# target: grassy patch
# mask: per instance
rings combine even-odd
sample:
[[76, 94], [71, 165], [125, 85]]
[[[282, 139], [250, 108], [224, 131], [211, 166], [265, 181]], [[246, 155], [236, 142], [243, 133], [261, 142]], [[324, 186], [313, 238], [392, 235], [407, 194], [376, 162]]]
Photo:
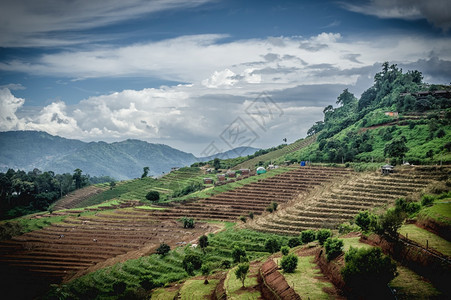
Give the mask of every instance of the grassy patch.
[[403, 235], [408, 235], [408, 238], [426, 247], [426, 241], [428, 241], [428, 247], [432, 248], [444, 254], [444, 255], [451, 256], [451, 242], [448, 241], [424, 229], [418, 227], [413, 224], [406, 224], [408, 225], [403, 225], [399, 231]]
[[298, 265], [294, 273], [282, 273], [290, 286], [293, 287], [297, 294], [299, 294], [302, 299], [329, 299], [329, 295], [323, 291], [323, 288], [333, 288], [332, 283], [322, 281], [317, 278], [318, 276], [322, 276], [322, 273], [314, 262], [314, 256], [303, 256], [299, 257]]
[[389, 283], [391, 288], [396, 290], [397, 299], [432, 299], [440, 296], [440, 292], [433, 287], [431, 283], [427, 282], [423, 277], [419, 275], [407, 268], [399, 265], [398, 264], [397, 269], [400, 274]]
[[214, 280], [209, 280], [209, 284], [204, 284], [204, 280], [187, 280], [182, 287], [180, 291], [180, 295], [182, 300], [187, 300], [194, 299], [192, 300], [203, 299], [208, 299], [209, 295], [211, 295], [219, 281], [220, 280], [212, 279]]
[[344, 246], [343, 248], [344, 252], [347, 252], [351, 246], [354, 248], [359, 248], [357, 249], [364, 248], [369, 248], [373, 247], [367, 244], [359, 242], [360, 237], [352, 237], [350, 238], [339, 238], [343, 240]]
[[229, 271], [225, 280], [224, 285], [227, 295], [227, 299], [239, 300], [242, 299], [257, 299], [262, 295], [257, 291], [249, 291], [245, 288], [250, 288], [257, 285], [257, 277], [251, 277], [247, 276], [244, 283], [245, 289], [242, 288], [242, 283], [235, 275], [235, 267]]
[[418, 217], [419, 218], [428, 218], [433, 219], [439, 222], [444, 224], [451, 225], [451, 201], [448, 199], [445, 199], [441, 200], [436, 200], [432, 206], [424, 208], [419, 212]]
[[150, 299], [153, 300], [173, 300], [177, 294], [178, 292], [177, 290], [173, 291], [168, 290], [164, 288], [159, 288], [153, 291]]

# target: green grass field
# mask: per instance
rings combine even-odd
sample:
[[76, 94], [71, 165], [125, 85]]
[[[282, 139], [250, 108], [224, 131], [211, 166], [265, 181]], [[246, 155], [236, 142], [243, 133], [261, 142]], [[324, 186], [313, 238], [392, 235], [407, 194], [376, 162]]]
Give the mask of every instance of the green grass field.
[[420, 244], [425, 247], [428, 242], [428, 247], [432, 248], [438, 251], [447, 256], [451, 256], [451, 242], [448, 241], [424, 229], [420, 228], [413, 224], [408, 224], [402, 226], [399, 231], [402, 235], [406, 236], [410, 239]]
[[390, 282], [389, 284], [391, 288], [396, 290], [396, 295], [398, 300], [417, 299], [440, 299], [441, 293], [436, 289], [426, 280], [421, 276], [417, 274], [409, 269], [405, 267], [398, 265], [397, 268], [399, 275]]
[[210, 279], [208, 284], [204, 284], [204, 280], [188, 280], [185, 282], [180, 290], [180, 299], [185, 300], [195, 300], [208, 299], [215, 289], [216, 286], [220, 280], [215, 279], [211, 280]]
[[235, 272], [236, 268], [232, 268], [228, 273], [226, 278], [224, 282], [224, 286], [227, 294], [227, 299], [240, 300], [250, 300], [257, 299], [261, 296], [260, 292], [256, 291], [249, 291], [245, 289], [256, 286], [257, 286], [257, 277], [249, 277], [249, 273], [244, 282], [245, 287], [243, 290], [241, 280], [237, 279]]
[[[287, 282], [296, 292], [303, 299], [329, 299], [329, 294], [323, 291], [323, 288], [333, 288], [333, 284], [329, 282], [319, 280], [317, 277], [322, 275], [320, 270], [319, 270], [314, 262], [314, 256], [298, 256], [298, 264], [296, 269], [294, 273], [288, 273], [282, 272]], [[280, 259], [276, 259], [276, 263], [280, 264]]]

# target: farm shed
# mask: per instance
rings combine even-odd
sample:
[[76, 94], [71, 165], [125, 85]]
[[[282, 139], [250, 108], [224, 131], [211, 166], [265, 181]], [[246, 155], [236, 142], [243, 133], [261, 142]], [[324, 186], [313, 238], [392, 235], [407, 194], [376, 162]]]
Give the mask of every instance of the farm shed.
[[259, 174], [263, 174], [267, 172], [265, 168], [263, 167], [259, 167], [258, 166], [257, 171], [258, 176]]
[[236, 176], [236, 172], [234, 171], [229, 171], [226, 173], [227, 177], [231, 178], [235, 178]]
[[246, 176], [244, 175], [249, 175], [250, 173], [250, 169], [240, 169], [241, 173], [241, 175]]
[[381, 168], [381, 172], [383, 175], [387, 175], [394, 172], [394, 166], [390, 165], [387, 164], [387, 165], [382, 166]]
[[213, 184], [214, 182], [212, 178], [204, 178], [203, 181], [204, 184]]
[[226, 179], [226, 178], [225, 174], [218, 174], [217, 177], [218, 180], [221, 181], [225, 181]]

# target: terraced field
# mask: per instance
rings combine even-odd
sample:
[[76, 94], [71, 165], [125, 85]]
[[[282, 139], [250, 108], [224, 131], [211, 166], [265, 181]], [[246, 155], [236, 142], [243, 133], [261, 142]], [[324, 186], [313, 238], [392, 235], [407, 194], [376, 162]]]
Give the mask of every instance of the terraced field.
[[300, 195], [297, 203], [265, 218], [260, 218], [248, 225], [251, 229], [280, 234], [298, 235], [301, 230], [324, 228], [334, 228], [339, 224], [353, 218], [358, 212], [391, 204], [398, 198], [420, 191], [433, 181], [444, 176], [449, 176], [449, 168], [431, 167], [411, 167], [401, 168], [395, 173], [388, 176], [383, 176], [378, 173], [364, 174], [357, 174], [343, 179], [341, 183], [317, 190], [308, 195]]
[[308, 194], [312, 189], [325, 183], [350, 174], [349, 170], [342, 168], [306, 167], [298, 167], [290, 171], [246, 185], [240, 188], [222, 193], [205, 199], [195, 199], [188, 202], [175, 204], [167, 210], [154, 212], [153, 216], [164, 220], [169, 219], [174, 219], [186, 216], [197, 219], [206, 220], [210, 219], [215, 220], [236, 221], [241, 216], [248, 216], [251, 211], [255, 215], [261, 215], [272, 202], [276, 202], [281, 206], [301, 194]]
[[312, 136], [305, 139], [299, 140], [282, 148], [254, 158], [239, 164], [234, 167], [236, 169], [241, 169], [245, 168], [252, 169], [261, 161], [265, 162], [273, 160], [283, 156], [290, 153], [294, 152], [307, 146], [316, 141], [316, 136]]
[[[210, 232], [218, 228], [213, 225], [197, 223], [195, 229], [185, 230], [180, 222], [168, 220], [162, 221], [151, 218], [150, 211], [144, 211], [129, 209], [119, 209], [121, 210], [108, 211], [91, 216], [67, 217], [63, 222], [54, 224], [43, 229], [31, 232], [15, 237], [11, 240], [0, 242], [0, 278], [5, 279], [1, 284], [6, 286], [29, 280], [31, 287], [37, 281], [53, 282], [60, 282], [96, 269], [128, 259], [139, 257], [153, 251], [163, 241], [173, 247], [178, 243], [188, 243], [206, 232]], [[39, 286], [45, 286], [40, 282]]]

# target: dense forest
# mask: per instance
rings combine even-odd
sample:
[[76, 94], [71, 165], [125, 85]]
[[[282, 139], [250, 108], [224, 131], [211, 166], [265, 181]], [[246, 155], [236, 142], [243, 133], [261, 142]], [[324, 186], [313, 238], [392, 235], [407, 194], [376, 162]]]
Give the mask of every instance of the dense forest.
[[[88, 186], [91, 182], [89, 176], [82, 174], [82, 170], [76, 169], [73, 174], [66, 173], [64, 174], [56, 174], [51, 171], [42, 172], [36, 168], [32, 171], [26, 172], [25, 171], [9, 169], [6, 173], [0, 173], [0, 219], [7, 219], [16, 217], [49, 209], [50, 205], [55, 201], [73, 190]], [[93, 178], [94, 182], [102, 181], [106, 178]]]

